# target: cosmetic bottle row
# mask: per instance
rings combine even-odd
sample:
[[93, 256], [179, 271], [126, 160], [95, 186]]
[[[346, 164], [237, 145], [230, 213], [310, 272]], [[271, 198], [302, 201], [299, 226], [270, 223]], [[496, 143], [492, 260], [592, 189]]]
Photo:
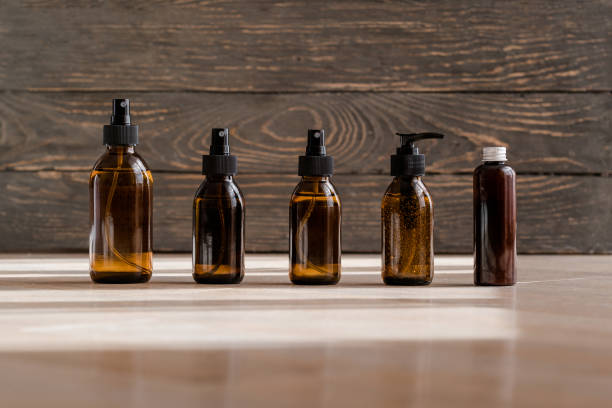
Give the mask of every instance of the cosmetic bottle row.
[[[93, 281], [103, 283], [135, 283], [148, 281], [152, 275], [152, 226], [153, 178], [145, 162], [135, 151], [138, 140], [138, 127], [131, 122], [128, 99], [114, 99], [110, 124], [103, 127], [103, 143], [107, 149], [95, 164], [90, 177], [90, 274]], [[432, 198], [421, 178], [425, 175], [425, 155], [420, 154], [415, 143], [420, 140], [444, 137], [436, 133], [399, 133], [400, 144], [390, 161], [392, 181], [383, 196], [381, 208], [382, 248], [382, 279], [388, 285], [426, 285], [432, 282], [434, 271], [433, 231], [434, 223]], [[290, 262], [289, 279], [296, 284], [336, 284], [341, 277], [341, 224], [342, 214], [340, 197], [330, 179], [334, 171], [334, 158], [326, 153], [324, 129], [312, 129], [308, 131], [305, 154], [298, 157], [298, 174], [301, 178], [289, 201], [289, 250]], [[245, 200], [234, 178], [238, 169], [238, 158], [231, 154], [228, 128], [217, 128], [212, 130], [209, 155], [203, 155], [202, 170], [205, 179], [196, 192], [193, 205], [193, 276], [196, 282], [214, 284], [240, 283], [244, 276], [245, 218]], [[483, 164], [474, 171], [474, 281], [476, 285], [514, 285], [516, 278], [516, 226], [515, 173], [506, 163], [505, 147], [483, 148]]]

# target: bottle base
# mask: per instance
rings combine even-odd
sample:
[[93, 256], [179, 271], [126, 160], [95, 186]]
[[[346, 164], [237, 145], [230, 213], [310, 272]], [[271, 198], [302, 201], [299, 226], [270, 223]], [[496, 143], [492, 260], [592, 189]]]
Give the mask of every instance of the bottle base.
[[140, 272], [111, 272], [106, 271], [104, 272], [98, 272], [90, 271], [90, 276], [93, 282], [97, 283], [106, 284], [122, 284], [141, 283], [145, 283], [149, 281], [151, 277], [151, 274], [143, 274]]
[[395, 286], [426, 286], [431, 284], [432, 280], [422, 279], [406, 278], [383, 277], [383, 281], [386, 285]]
[[340, 281], [341, 273], [340, 264], [331, 264], [309, 265], [309, 267], [299, 264], [292, 263], [289, 272], [290, 281], [294, 284], [299, 285], [335, 285]]
[[239, 284], [243, 280], [243, 276], [226, 275], [222, 275], [200, 276], [192, 275], [195, 282], [199, 284], [213, 284], [217, 285], [230, 284]]
[[496, 286], [500, 287], [507, 286], [513, 286], [517, 283], [515, 282], [504, 282], [500, 283], [490, 282], [486, 283], [480, 282], [474, 282], [474, 285], [477, 286]]
[[475, 268], [473, 277], [475, 286], [512, 286], [516, 284], [516, 273], [513, 269], [491, 270], [480, 268]]
[[304, 279], [304, 278], [295, 279], [297, 278], [290, 278], [291, 282], [296, 285], [304, 285], [306, 286], [311, 285], [309, 286], [316, 285], [336, 285], [339, 281], [339, 279], [333, 280], [324, 280], [308, 278]]

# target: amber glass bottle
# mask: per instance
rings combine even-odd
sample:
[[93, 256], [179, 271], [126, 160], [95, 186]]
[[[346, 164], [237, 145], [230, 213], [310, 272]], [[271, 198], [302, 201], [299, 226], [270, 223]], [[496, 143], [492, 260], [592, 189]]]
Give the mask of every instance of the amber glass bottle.
[[382, 278], [385, 283], [391, 285], [426, 285], [432, 282], [434, 270], [433, 231], [434, 222], [432, 199], [421, 178], [425, 172], [425, 156], [418, 153], [418, 149], [413, 143], [418, 140], [432, 138], [442, 138], [443, 135], [432, 133], [411, 134], [397, 133], [403, 138], [396, 155], [391, 156], [391, 174], [394, 178], [384, 195], [381, 206], [382, 230]]
[[295, 284], [335, 284], [340, 280], [341, 272], [341, 203], [334, 186], [329, 178], [333, 173], [333, 158], [326, 155], [324, 135], [324, 130], [308, 130], [308, 144], [305, 156], [299, 156], [299, 175], [303, 177], [293, 192], [290, 203], [290, 279]]
[[420, 177], [398, 176], [392, 182], [385, 193], [382, 204], [382, 222], [383, 280], [386, 284], [407, 285], [425, 285], [431, 283], [433, 276], [433, 208], [430, 195]]
[[244, 276], [244, 198], [233, 178], [237, 172], [237, 158], [230, 154], [228, 129], [216, 128], [212, 131], [212, 140], [210, 148], [210, 155], [203, 155], [203, 172], [206, 178], [196, 193], [193, 208], [193, 277], [197, 283], [224, 284], [240, 283]]
[[485, 147], [483, 151], [483, 164], [475, 169], [473, 180], [474, 206], [474, 281], [475, 285], [492, 286], [505, 286], [514, 285], [516, 281], [516, 203], [515, 183], [516, 176], [514, 170], [506, 164], [506, 147]]
[[104, 142], [107, 151], [98, 159], [91, 173], [89, 182], [90, 198], [90, 275], [93, 281], [101, 283], [136, 283], [149, 281], [152, 274], [152, 194], [153, 178], [146, 164], [135, 151], [135, 146], [138, 142], [138, 127], [130, 123], [129, 99], [114, 99], [113, 104], [113, 114], [110, 125], [104, 126]]

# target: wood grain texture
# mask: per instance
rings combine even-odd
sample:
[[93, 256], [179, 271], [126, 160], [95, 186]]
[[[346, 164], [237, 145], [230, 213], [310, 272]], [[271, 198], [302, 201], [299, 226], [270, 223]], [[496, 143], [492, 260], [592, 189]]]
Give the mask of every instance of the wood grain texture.
[[[583, 176], [518, 176], [519, 251], [525, 253], [612, 253], [612, 194], [612, 178]], [[87, 172], [5, 172], [0, 174], [0, 217], [4, 220], [0, 225], [0, 251], [83, 250], [87, 248], [88, 227]], [[247, 251], [286, 251], [288, 236], [288, 204], [290, 195], [298, 180], [296, 176], [244, 175], [237, 179], [246, 199], [246, 217]], [[380, 245], [379, 202], [391, 178], [384, 176], [357, 176], [346, 175], [333, 178], [343, 202], [343, 250], [350, 252], [378, 252]], [[436, 225], [435, 243], [437, 252], [472, 252], [472, 192], [471, 175], [433, 175], [425, 179], [433, 197]], [[199, 175], [155, 173], [155, 197], [154, 226], [155, 248], [162, 251], [190, 251], [191, 215], [193, 194], [203, 178]]]
[[163, 90], [256, 91], [386, 90], [400, 91], [515, 90], [612, 90], [612, 1], [473, 1], [468, 4], [452, 0], [384, 2], [362, 0], [285, 2], [240, 0], [216, 2], [184, 1], [158, 1], [106, 2], [43, 0], [5, 0], [0, 7], [0, 89], [23, 90]]
[[[421, 142], [422, 151], [427, 154], [428, 171], [439, 173], [471, 172], [479, 160], [480, 148], [487, 145], [508, 146], [511, 163], [518, 172], [585, 173], [612, 173], [612, 94], [487, 94], [325, 93], [272, 95], [189, 93], [123, 93], [132, 99], [133, 119], [141, 128], [139, 151], [154, 170], [198, 172], [201, 168], [201, 154], [208, 151], [211, 127], [229, 126], [232, 134], [232, 150], [239, 158], [240, 173], [297, 173], [297, 156], [304, 153], [306, 128], [324, 126], [327, 131], [328, 152], [335, 156], [337, 173], [388, 174], [390, 157], [398, 143], [397, 130], [438, 131], [447, 135], [447, 140]], [[87, 93], [34, 94], [8, 92], [0, 95], [0, 170], [89, 170], [101, 150], [102, 126], [108, 123], [112, 94]]]
[[297, 156], [303, 152], [306, 127], [326, 127], [330, 154], [334, 155], [345, 212], [344, 249], [348, 251], [379, 251], [378, 205], [387, 183], [389, 156], [397, 146], [396, 130], [443, 132], [448, 139], [422, 143], [431, 176], [426, 179], [436, 202], [436, 248], [443, 252], [471, 252], [471, 173], [483, 145], [507, 145], [512, 166], [519, 172], [519, 249], [524, 252], [612, 252], [610, 225], [612, 209], [612, 1], [487, 1], [459, 2], [451, 0], [387, 2], [359, 0], [277, 2], [268, 0], [164, 1], [5, 0], [0, 7], [0, 251], [84, 250], [87, 245], [87, 172], [101, 151], [101, 126], [108, 122], [111, 97], [131, 97], [135, 122], [141, 126], [140, 152], [156, 173], [156, 248], [163, 251], [190, 250], [191, 197], [200, 180], [200, 154], [207, 152], [210, 127], [230, 126], [233, 152], [240, 157], [240, 183], [247, 196], [249, 251], [286, 251], [287, 242], [287, 200], [296, 181]]

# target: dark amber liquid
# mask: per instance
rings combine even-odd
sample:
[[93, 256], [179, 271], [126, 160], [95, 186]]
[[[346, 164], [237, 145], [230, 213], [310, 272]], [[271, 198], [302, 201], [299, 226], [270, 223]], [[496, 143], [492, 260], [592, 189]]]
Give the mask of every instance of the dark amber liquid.
[[193, 276], [197, 283], [225, 284], [240, 283], [244, 276], [244, 202], [242, 194], [231, 176], [211, 176], [206, 179], [196, 194], [193, 211], [193, 261], [194, 265]]
[[516, 209], [515, 186], [515, 173], [513, 169], [501, 162], [487, 162], [475, 169], [473, 181], [474, 205], [474, 279], [475, 285], [514, 285], [516, 281]]
[[384, 283], [392, 285], [425, 285], [431, 283], [434, 271], [433, 262], [433, 208], [431, 198], [420, 177], [401, 176], [395, 178], [388, 188], [383, 198], [381, 209], [382, 223], [382, 251], [383, 265], [382, 276]]
[[134, 151], [134, 147], [122, 146], [113, 146], [99, 159], [90, 175], [90, 275], [93, 281], [101, 283], [136, 283], [148, 281], [152, 274], [152, 189], [153, 179], [146, 165]]
[[341, 272], [341, 205], [333, 185], [327, 177], [303, 177], [293, 193], [290, 204], [290, 280], [296, 284], [335, 284], [339, 281]]

